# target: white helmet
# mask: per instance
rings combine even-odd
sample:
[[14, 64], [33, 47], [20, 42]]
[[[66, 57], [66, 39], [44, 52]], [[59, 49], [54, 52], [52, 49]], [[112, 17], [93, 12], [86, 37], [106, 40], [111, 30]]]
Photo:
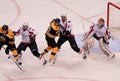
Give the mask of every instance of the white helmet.
[[62, 14], [61, 17], [67, 17], [67, 16], [66, 12], [65, 14]]
[[23, 25], [24, 26], [28, 26], [30, 24], [28, 22], [24, 22]]

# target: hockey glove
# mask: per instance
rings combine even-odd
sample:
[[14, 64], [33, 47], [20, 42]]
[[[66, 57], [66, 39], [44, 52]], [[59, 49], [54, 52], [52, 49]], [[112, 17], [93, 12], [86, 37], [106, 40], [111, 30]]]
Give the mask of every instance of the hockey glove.
[[2, 36], [0, 36], [0, 40], [1, 42], [5, 42], [6, 41], [4, 37]]
[[30, 37], [30, 43], [34, 42], [36, 37], [36, 35], [32, 35], [28, 36]]
[[16, 33], [17, 32], [13, 31], [13, 34], [16, 35]]
[[8, 56], [9, 52], [9, 46], [7, 46], [5, 50], [5, 52]]
[[71, 31], [65, 30], [63, 31], [63, 35], [66, 35], [71, 34]]
[[71, 34], [71, 32], [67, 30], [65, 31], [66, 35]]

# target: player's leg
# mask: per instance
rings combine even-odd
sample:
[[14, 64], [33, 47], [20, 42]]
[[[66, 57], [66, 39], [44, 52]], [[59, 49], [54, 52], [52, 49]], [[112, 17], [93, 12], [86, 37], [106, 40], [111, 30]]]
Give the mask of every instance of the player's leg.
[[67, 38], [72, 49], [79, 54], [82, 54], [84, 60], [85, 58], [86, 60], [86, 54], [84, 54], [84, 51], [78, 47], [78, 46], [74, 37], [69, 37]]
[[10, 49], [15, 59], [18, 63], [19, 64], [21, 65], [22, 63], [18, 56], [18, 52], [16, 48], [15, 44], [11, 45], [9, 45], [9, 49]]
[[50, 57], [49, 62], [53, 62], [51, 63], [55, 64], [56, 58], [56, 54], [58, 51], [58, 47], [53, 47], [52, 50]]
[[76, 52], [80, 54], [81, 53], [81, 49], [78, 47], [74, 37], [69, 37], [67, 38], [72, 49]]
[[55, 61], [57, 58], [59, 53], [57, 53], [60, 52], [60, 49], [64, 42], [65, 43], [67, 40], [65, 36], [60, 36], [57, 42], [58, 52], [56, 53], [55, 57]]
[[85, 42], [82, 48], [84, 50], [85, 54], [90, 54], [90, 50], [94, 45], [94, 38], [92, 37], [87, 41]]
[[44, 55], [49, 52], [52, 48], [51, 46], [52, 46], [54, 39], [55, 38], [51, 38], [46, 35], [46, 40], [48, 47], [43, 50], [45, 51], [42, 52], [40, 57], [39, 58], [40, 60], [43, 56]]
[[[35, 57], [40, 58], [41, 56], [42, 55], [38, 52], [38, 48], [36, 42], [37, 41], [33, 41], [32, 43], [27, 46], [30, 48], [30, 49], [32, 53]], [[47, 62], [45, 58], [40, 59], [43, 61], [43, 65], [45, 65]]]
[[50, 57], [49, 62], [55, 63], [55, 61], [56, 57], [55, 59], [56, 54], [58, 51], [57, 43], [56, 43], [55, 39], [51, 41], [52, 52], [51, 53]]
[[42, 53], [42, 55], [44, 55], [49, 52], [52, 48], [51, 49], [52, 41], [54, 41], [54, 39], [47, 36], [46, 35], [46, 40], [48, 47], [47, 45], [47, 49], [46, 47]]
[[1, 49], [4, 44], [1, 42], [0, 43], [0, 51]]
[[21, 51], [25, 51], [27, 47], [27, 44], [21, 42], [18, 46], [17, 49], [18, 53], [18, 57], [21, 58], [22, 56], [22, 55]]
[[115, 57], [115, 54], [114, 54], [109, 50], [108, 45], [107, 47], [105, 43], [104, 45], [103, 38], [100, 38], [99, 42], [99, 46], [102, 51], [103, 51], [106, 56], [108, 56], [108, 58], [110, 58], [111, 60], [111, 58]]
[[60, 49], [62, 44], [66, 42], [67, 40], [65, 36], [60, 36], [60, 37], [57, 42], [58, 49]]
[[39, 58], [40, 54], [38, 51], [38, 48], [36, 42], [35, 41], [33, 42], [31, 44], [30, 43], [28, 47], [29, 47], [32, 53], [35, 57]]

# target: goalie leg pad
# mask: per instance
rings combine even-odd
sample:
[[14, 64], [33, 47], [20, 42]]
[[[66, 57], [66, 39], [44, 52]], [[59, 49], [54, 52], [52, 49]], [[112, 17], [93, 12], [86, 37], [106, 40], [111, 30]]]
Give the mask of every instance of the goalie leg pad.
[[91, 49], [94, 45], [94, 38], [92, 37], [88, 42], [88, 48]]
[[92, 38], [90, 39], [86, 42], [82, 48], [83, 50], [86, 54], [90, 54], [90, 50], [94, 45], [94, 38]]
[[104, 52], [105, 55], [109, 57], [112, 53], [108, 48], [108, 47], [103, 44], [103, 39], [102, 37], [99, 41], [99, 45], [100, 49]]

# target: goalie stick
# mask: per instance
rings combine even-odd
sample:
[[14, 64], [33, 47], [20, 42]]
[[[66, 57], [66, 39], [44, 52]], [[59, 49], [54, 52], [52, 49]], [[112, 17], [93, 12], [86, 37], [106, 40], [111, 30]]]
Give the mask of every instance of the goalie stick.
[[[21, 71], [25, 72], [25, 71], [22, 67], [22, 66], [18, 64], [16, 60], [15, 60], [13, 55], [7, 54], [9, 55], [8, 58], [12, 58], [11, 59]], [[2, 48], [5, 50], [6, 50], [4, 47]]]
[[[88, 47], [88, 42], [85, 43], [86, 46], [85, 51], [86, 52], [88, 53], [86, 54], [90, 54], [89, 45]], [[85, 33], [85, 28], [83, 20], [81, 19], [82, 26], [83, 30], [84, 35]], [[88, 51], [86, 51], [86, 50], [87, 50]]]

